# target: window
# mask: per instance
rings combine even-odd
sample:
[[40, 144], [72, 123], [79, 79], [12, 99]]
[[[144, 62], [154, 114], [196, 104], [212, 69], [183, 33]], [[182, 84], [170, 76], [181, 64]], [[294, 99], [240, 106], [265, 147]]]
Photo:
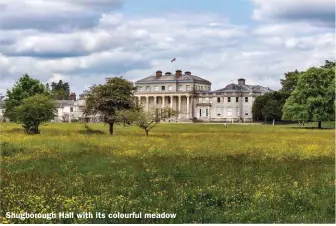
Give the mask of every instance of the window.
[[70, 107], [70, 112], [73, 112], [73, 107]]
[[200, 109], [199, 114], [199, 116], [202, 116], [202, 109]]
[[146, 91], [150, 91], [150, 86], [146, 86]]
[[169, 85], [168, 87], [168, 91], [172, 91], [172, 85]]
[[227, 117], [232, 117], [232, 108], [227, 108]]
[[239, 97], [236, 97], [236, 102], [239, 102]]
[[137, 87], [139, 88], [139, 92], [143, 92], [143, 87], [141, 86]]
[[248, 108], [245, 108], [244, 111], [244, 115], [247, 116], [248, 116], [248, 111], [249, 113]]
[[231, 102], [231, 97], [228, 97], [228, 102]]
[[248, 102], [248, 97], [245, 97], [245, 102]]
[[183, 86], [181, 85], [178, 86], [179, 90], [178, 88], [179, 91], [183, 91]]
[[206, 109], [206, 118], [208, 115], [208, 109]]
[[162, 86], [161, 89], [163, 91], [165, 91], [165, 86]]
[[217, 102], [220, 103], [220, 97], [217, 97]]
[[186, 90], [188, 91], [192, 90], [190, 88], [190, 85], [186, 85]]
[[200, 86], [198, 86], [198, 90], [200, 90]]
[[220, 116], [221, 114], [221, 108], [217, 108], [217, 116]]
[[239, 116], [239, 109], [240, 108], [236, 107], [236, 116]]
[[159, 91], [159, 87], [157, 86], [155, 86], [154, 89], [155, 91]]

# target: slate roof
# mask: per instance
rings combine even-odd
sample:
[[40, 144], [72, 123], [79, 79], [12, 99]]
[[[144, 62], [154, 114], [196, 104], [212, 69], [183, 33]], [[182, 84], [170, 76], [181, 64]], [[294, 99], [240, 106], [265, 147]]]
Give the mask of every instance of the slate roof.
[[269, 87], [265, 87], [258, 85], [247, 85], [237, 84], [231, 83], [224, 88], [214, 91], [215, 92], [246, 92], [263, 93], [271, 92], [274, 91], [268, 88]]
[[162, 76], [158, 77], [157, 77], [154, 75], [149, 76], [143, 79], [136, 81], [136, 83], [149, 83], [153, 82], [158, 83], [162, 82], [163, 83], [167, 81], [178, 81], [176, 82], [183, 81], [187, 81], [205, 83], [211, 85], [211, 82], [200, 77], [193, 75], [186, 74], [182, 74], [180, 77], [176, 78], [176, 74], [166, 75], [163, 74]]

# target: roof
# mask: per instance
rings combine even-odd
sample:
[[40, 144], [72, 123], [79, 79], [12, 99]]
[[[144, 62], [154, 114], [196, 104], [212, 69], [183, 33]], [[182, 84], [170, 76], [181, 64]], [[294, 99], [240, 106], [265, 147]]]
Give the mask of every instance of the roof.
[[180, 77], [176, 78], [176, 74], [173, 74], [169, 75], [163, 75], [159, 77], [157, 77], [154, 75], [149, 76], [143, 79], [136, 81], [136, 83], [152, 83], [177, 82], [181, 82], [185, 81], [196, 82], [205, 83], [211, 85], [211, 82], [200, 77], [193, 75], [186, 74], [182, 74]]
[[268, 88], [269, 87], [265, 87], [258, 85], [249, 85], [237, 84], [231, 83], [224, 88], [214, 91], [215, 92], [247, 92], [264, 93], [271, 92], [274, 91]]

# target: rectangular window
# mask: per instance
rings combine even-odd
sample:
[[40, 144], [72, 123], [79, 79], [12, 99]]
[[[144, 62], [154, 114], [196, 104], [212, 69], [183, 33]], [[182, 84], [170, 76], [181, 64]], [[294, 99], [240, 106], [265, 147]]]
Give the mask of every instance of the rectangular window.
[[181, 85], [179, 85], [178, 88], [179, 91], [183, 91], [183, 86]]
[[239, 116], [239, 108], [237, 106], [236, 111], [236, 116]]
[[155, 91], [159, 91], [159, 87], [157, 86], [155, 86], [154, 89]]
[[206, 118], [208, 115], [208, 109], [206, 109]]
[[168, 87], [168, 91], [172, 91], [172, 85], [169, 85]]
[[217, 108], [217, 116], [220, 116], [221, 114], [221, 108]]
[[165, 86], [161, 86], [161, 90], [164, 91], [165, 91]]
[[244, 111], [244, 115], [247, 116], [248, 116], [248, 111], [249, 113], [248, 108], [245, 108]]
[[199, 114], [200, 118], [202, 115], [202, 109], [200, 109]]
[[139, 88], [139, 92], [143, 92], [143, 87], [141, 86], [137, 87]]
[[190, 88], [190, 85], [186, 85], [186, 90], [188, 91], [192, 90]]
[[248, 97], [245, 97], [245, 102], [248, 102]]
[[73, 112], [73, 107], [70, 107], [70, 112]]
[[231, 97], [228, 97], [228, 102], [231, 102]]
[[236, 102], [239, 102], [239, 97], [236, 97]]
[[232, 117], [232, 108], [227, 108], [227, 117]]
[[150, 91], [150, 86], [146, 86], [146, 91]]
[[217, 97], [217, 102], [220, 103], [220, 97]]

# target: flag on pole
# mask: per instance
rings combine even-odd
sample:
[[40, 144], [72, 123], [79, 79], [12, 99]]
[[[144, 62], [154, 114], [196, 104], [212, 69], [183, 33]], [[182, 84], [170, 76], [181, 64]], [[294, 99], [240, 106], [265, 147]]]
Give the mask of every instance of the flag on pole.
[[176, 61], [176, 58], [174, 58], [170, 61], [172, 62]]

